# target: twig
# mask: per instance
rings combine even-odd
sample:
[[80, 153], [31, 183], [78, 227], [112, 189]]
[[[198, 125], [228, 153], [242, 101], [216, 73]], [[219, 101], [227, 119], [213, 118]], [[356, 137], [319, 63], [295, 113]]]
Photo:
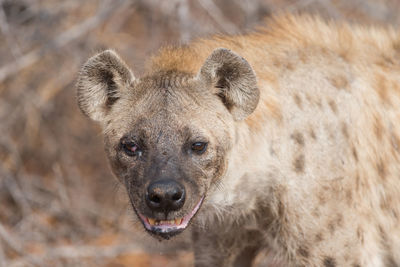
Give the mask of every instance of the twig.
[[290, 4], [288, 5], [278, 12], [279, 13], [293, 12], [301, 9], [306, 7], [310, 5], [317, 0], [299, 0], [292, 4]]
[[179, 0], [178, 8], [177, 10], [177, 14], [180, 24], [179, 22], [180, 30], [180, 38], [182, 42], [186, 43], [190, 40], [191, 36], [190, 24], [191, 12], [189, 6], [189, 4], [187, 0]]
[[7, 267], [7, 263], [4, 253], [3, 247], [1, 243], [0, 244], [0, 267]]
[[74, 40], [79, 38], [98, 26], [102, 22], [112, 15], [114, 10], [122, 3], [122, 0], [116, 1], [107, 1], [107, 3], [113, 3], [103, 8], [94, 16], [86, 20], [80, 24], [74, 26], [65, 32], [59, 35], [48, 45], [41, 48], [35, 49], [20, 57], [14, 62], [8, 64], [0, 68], [0, 83], [4, 81], [8, 77], [17, 73], [27, 67], [39, 61], [44, 54], [58, 49], [73, 41]]
[[75, 258], [94, 257], [113, 258], [120, 254], [125, 253], [129, 251], [141, 252], [142, 250], [136, 245], [117, 245], [113, 246], [109, 246], [105, 247], [99, 246], [70, 246], [58, 247], [48, 252], [54, 258]]
[[24, 215], [24, 217], [28, 217], [32, 212], [31, 207], [23, 193], [19, 185], [16, 180], [16, 177], [15, 177], [8, 173], [5, 173], [6, 178], [5, 176], [4, 182], [6, 187], [10, 193], [15, 202], [20, 206], [22, 211]]
[[71, 202], [67, 192], [65, 178], [62, 172], [60, 165], [57, 162], [54, 166], [53, 164], [53, 169], [54, 175], [56, 179], [57, 187], [58, 194], [60, 197], [61, 202], [66, 209], [70, 209], [71, 207]]
[[332, 18], [337, 19], [343, 19], [343, 15], [330, 0], [319, 0], [319, 2], [322, 6], [328, 13]]
[[[138, 246], [134, 245], [127, 245], [101, 246], [75, 246], [65, 246], [53, 248], [48, 250], [43, 256], [38, 256], [28, 255], [32, 258], [37, 262], [43, 262], [43, 263], [57, 260], [58, 259], [74, 260], [84, 258], [114, 258], [122, 254], [129, 252], [140, 253], [144, 251]], [[12, 262], [9, 262], [8, 267], [12, 267], [23, 266], [23, 263], [27, 261], [24, 259], [19, 259]]]
[[227, 33], [232, 33], [230, 34], [236, 33], [239, 31], [237, 27], [227, 19], [221, 11], [219, 7], [212, 1], [214, 0], [198, 0], [198, 2], [207, 12], [218, 25]]
[[10, 235], [6, 229], [5, 229], [1, 223], [0, 224], [0, 238], [12, 249], [20, 255], [24, 257], [29, 262], [35, 266], [40, 266], [40, 262], [37, 260], [33, 258], [28, 254], [26, 254], [20, 246], [20, 243], [22, 242], [16, 241], [15, 240], [15, 235], [14, 237]]
[[19, 57], [21, 55], [21, 51], [19, 45], [12, 39], [15, 39], [11, 36], [10, 31], [9, 25], [7, 22], [6, 15], [4, 11], [3, 4], [4, 0], [0, 0], [0, 29], [3, 34], [4, 34], [8, 48], [9, 48], [12, 54], [15, 59]]

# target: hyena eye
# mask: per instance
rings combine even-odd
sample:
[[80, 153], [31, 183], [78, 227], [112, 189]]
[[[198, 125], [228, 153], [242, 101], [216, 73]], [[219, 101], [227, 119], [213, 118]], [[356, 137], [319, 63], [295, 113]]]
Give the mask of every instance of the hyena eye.
[[191, 145], [191, 147], [192, 151], [197, 152], [195, 153], [201, 154], [205, 152], [207, 148], [207, 143], [205, 142], [196, 142]]
[[133, 157], [134, 156], [141, 156], [142, 152], [138, 146], [138, 145], [133, 142], [129, 141], [125, 141], [121, 142], [122, 147], [126, 155]]

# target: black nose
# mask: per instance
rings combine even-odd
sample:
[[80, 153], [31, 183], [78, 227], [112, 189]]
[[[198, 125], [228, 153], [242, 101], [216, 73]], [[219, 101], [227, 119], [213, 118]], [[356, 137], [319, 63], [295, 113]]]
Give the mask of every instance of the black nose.
[[177, 182], [173, 180], [160, 180], [150, 184], [147, 189], [146, 202], [149, 208], [155, 211], [160, 211], [167, 212], [171, 211], [178, 210], [182, 207], [185, 201], [185, 190], [183, 186]]

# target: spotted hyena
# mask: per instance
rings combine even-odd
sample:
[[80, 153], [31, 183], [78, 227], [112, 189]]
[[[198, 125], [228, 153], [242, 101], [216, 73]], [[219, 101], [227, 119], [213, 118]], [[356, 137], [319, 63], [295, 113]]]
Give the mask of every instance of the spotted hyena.
[[78, 83], [78, 101], [82, 112], [101, 124], [105, 139], [105, 149], [114, 173], [125, 186], [135, 213], [147, 231], [159, 239], [168, 239], [191, 226], [196, 266], [249, 266], [259, 250], [267, 246], [288, 266], [344, 266], [361, 267], [400, 266], [400, 33], [392, 29], [370, 28], [329, 23], [313, 17], [284, 16], [270, 20], [265, 28], [253, 33], [237, 36], [221, 36], [196, 41], [186, 46], [164, 48], [150, 59], [147, 72], [138, 79], [114, 51], [107, 50], [89, 59], [81, 71]]

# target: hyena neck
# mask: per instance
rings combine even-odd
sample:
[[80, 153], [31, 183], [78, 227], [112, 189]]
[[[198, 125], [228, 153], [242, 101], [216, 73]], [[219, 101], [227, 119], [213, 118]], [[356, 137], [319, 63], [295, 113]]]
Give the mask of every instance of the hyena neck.
[[[242, 209], [248, 213], [253, 213], [261, 203], [258, 197], [259, 195], [274, 197], [273, 193], [279, 185], [284, 180], [279, 168], [280, 164], [279, 159], [274, 156], [276, 147], [279, 147], [279, 141], [275, 137], [277, 133], [272, 133], [265, 134], [265, 131], [261, 131], [256, 135], [249, 126], [242, 127], [247, 122], [241, 122], [236, 133], [236, 143], [230, 154], [235, 156], [227, 160], [229, 163], [225, 176], [220, 179], [220, 185], [213, 190], [210, 194], [210, 203], [215, 209], [228, 211], [232, 209], [239, 210], [238, 207], [247, 207]], [[266, 124], [262, 127], [273, 129]], [[237, 214], [246, 216], [250, 214]], [[252, 195], [247, 192], [254, 192]]]

